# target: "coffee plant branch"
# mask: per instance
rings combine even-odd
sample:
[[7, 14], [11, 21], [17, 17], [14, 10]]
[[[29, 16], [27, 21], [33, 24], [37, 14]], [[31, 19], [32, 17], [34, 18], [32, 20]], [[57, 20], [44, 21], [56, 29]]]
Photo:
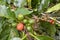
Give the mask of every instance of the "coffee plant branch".
[[[49, 20], [50, 19], [54, 20], [54, 18], [49, 16]], [[60, 24], [60, 21], [56, 20], [55, 21]], [[41, 13], [42, 15], [46, 15], [47, 14]]]

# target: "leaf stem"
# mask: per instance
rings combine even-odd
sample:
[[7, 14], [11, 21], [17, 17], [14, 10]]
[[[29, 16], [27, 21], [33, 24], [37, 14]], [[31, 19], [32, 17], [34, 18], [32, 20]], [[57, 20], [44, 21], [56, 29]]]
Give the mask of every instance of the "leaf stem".
[[34, 35], [31, 33], [29, 34], [35, 38], [35, 39], [39, 40], [41, 39], [39, 39]]
[[27, 36], [26, 34], [21, 40], [25, 39]]

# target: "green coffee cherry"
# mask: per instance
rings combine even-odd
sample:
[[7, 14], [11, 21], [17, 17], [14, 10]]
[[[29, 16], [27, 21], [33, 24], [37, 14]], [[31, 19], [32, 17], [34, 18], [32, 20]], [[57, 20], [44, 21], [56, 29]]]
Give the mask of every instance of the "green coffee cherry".
[[30, 32], [32, 32], [32, 26], [27, 26], [27, 30]]
[[34, 23], [34, 19], [29, 19], [29, 23], [32, 24]]
[[25, 19], [24, 18], [23, 23], [28, 23], [28, 21], [29, 20]]
[[24, 18], [25, 17], [21, 14], [18, 15], [18, 20], [23, 20]]

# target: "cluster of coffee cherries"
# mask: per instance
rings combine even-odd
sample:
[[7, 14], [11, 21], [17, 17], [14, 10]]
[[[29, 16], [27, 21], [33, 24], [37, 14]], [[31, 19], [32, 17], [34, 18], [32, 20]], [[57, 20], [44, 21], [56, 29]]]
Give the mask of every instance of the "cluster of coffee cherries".
[[25, 16], [21, 14], [19, 14], [17, 19], [20, 21], [17, 25], [17, 28], [16, 26], [17, 30], [21, 31], [24, 30], [25, 27], [28, 31], [30, 31], [32, 30], [32, 26], [34, 23], [34, 19], [30, 18], [28, 19], [23, 17]]

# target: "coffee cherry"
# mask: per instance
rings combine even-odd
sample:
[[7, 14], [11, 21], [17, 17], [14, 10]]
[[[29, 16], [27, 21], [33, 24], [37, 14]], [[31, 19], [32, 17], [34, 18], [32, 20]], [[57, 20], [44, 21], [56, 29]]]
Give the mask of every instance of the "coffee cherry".
[[48, 21], [52, 24], [54, 24], [54, 20], [50, 20]]
[[29, 19], [29, 23], [32, 24], [34, 23], [34, 19]]
[[23, 23], [28, 23], [28, 21], [29, 20], [25, 19], [24, 18]]
[[25, 17], [21, 14], [18, 15], [18, 20], [23, 20], [24, 18]]
[[27, 29], [30, 33], [32, 29], [32, 27], [31, 26], [27, 26]]
[[24, 24], [23, 23], [19, 23], [17, 26], [17, 30], [22, 31], [24, 28]]

